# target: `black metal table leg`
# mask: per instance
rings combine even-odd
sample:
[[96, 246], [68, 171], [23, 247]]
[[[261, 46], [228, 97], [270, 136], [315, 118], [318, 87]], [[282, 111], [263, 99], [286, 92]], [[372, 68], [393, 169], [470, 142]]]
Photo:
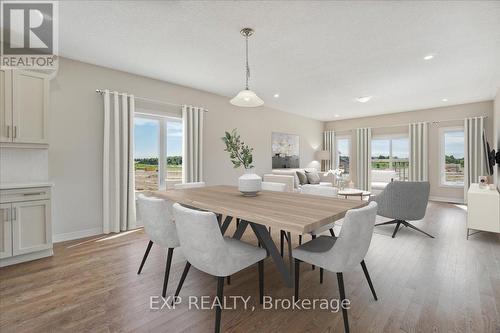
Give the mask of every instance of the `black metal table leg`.
[[269, 254], [272, 258], [278, 270], [281, 274], [286, 284], [289, 288], [293, 287], [293, 283], [292, 278], [290, 271], [287, 267], [276, 246], [272, 240], [266, 227], [260, 224], [253, 223], [241, 220], [240, 226], [242, 222], [243, 223], [249, 223], [252, 229], [259, 240], [260, 243], [265, 247]]

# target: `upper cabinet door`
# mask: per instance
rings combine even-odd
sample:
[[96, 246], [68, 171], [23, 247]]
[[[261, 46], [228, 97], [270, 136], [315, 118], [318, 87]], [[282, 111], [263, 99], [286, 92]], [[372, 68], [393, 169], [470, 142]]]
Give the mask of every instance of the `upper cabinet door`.
[[0, 204], [0, 258], [12, 257], [12, 239], [11, 216], [11, 204], [5, 204]]
[[48, 93], [49, 81], [45, 75], [34, 72], [15, 70], [12, 74], [12, 82], [13, 96], [12, 100], [13, 118], [13, 132], [12, 134], [13, 142], [22, 143], [39, 143], [43, 144], [48, 143]]
[[0, 142], [12, 142], [13, 127], [12, 120], [12, 91], [11, 70], [0, 70]]

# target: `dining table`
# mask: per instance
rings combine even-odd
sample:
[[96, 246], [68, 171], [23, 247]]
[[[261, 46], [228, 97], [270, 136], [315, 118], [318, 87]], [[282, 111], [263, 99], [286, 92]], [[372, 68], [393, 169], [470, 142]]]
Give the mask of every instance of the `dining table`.
[[[240, 240], [249, 225], [260, 243], [267, 251], [288, 287], [293, 287], [293, 263], [291, 243], [291, 233], [302, 235], [310, 232], [330, 223], [343, 218], [348, 210], [362, 207], [368, 205], [366, 201], [335, 198], [291, 192], [260, 191], [253, 197], [244, 196], [236, 186], [219, 185], [193, 188], [154, 191], [153, 195], [182, 205], [186, 207], [212, 212], [216, 214], [223, 234], [227, 231], [230, 224], [235, 218], [238, 222], [236, 229], [232, 237]], [[271, 227], [286, 232], [288, 243], [289, 266], [286, 264], [271, 236]]]

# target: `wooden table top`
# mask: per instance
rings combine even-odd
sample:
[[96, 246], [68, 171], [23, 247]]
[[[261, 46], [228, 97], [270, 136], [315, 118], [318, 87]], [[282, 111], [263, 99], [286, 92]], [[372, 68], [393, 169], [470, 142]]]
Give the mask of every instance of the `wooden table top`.
[[334, 198], [299, 193], [262, 191], [255, 197], [244, 197], [235, 186], [225, 186], [221, 185], [177, 190], [158, 191], [152, 192], [155, 196], [185, 205], [230, 216], [252, 222], [292, 232], [307, 233], [336, 220], [343, 218], [348, 210], [358, 208], [368, 204], [364, 201]]

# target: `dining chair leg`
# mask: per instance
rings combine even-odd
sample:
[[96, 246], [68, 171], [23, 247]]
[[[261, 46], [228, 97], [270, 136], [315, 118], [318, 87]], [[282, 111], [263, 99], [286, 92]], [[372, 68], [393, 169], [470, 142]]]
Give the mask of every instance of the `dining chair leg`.
[[174, 296], [174, 299], [178, 296], [180, 292], [186, 277], [188, 273], [191, 266], [192, 265], [188, 262], [186, 262], [186, 264], [180, 280]]
[[280, 230], [280, 253], [282, 258], [284, 254], [284, 234], [285, 234], [283, 230]]
[[323, 282], [324, 269], [320, 267], [320, 284], [324, 283]]
[[295, 296], [295, 301], [298, 300], [299, 294], [299, 283], [300, 265], [300, 261], [299, 259], [295, 259], [295, 279], [294, 283], [295, 289], [294, 298]]
[[162, 296], [166, 298], [166, 294], [169, 276], [170, 269], [173, 255], [174, 248], [168, 248], [168, 252], [167, 257], [165, 272], [163, 287]]
[[225, 277], [218, 277], [217, 282], [217, 291], [218, 305], [216, 305], [216, 310], [215, 308], [216, 313], [215, 324], [215, 328], [214, 333], [219, 333], [220, 331], [221, 317], [221, 313], [222, 309], [220, 305], [222, 304], [223, 300], [223, 290]]
[[147, 258], [151, 249], [152, 245], [153, 245], [153, 241], [150, 240], [147, 246], [147, 248], [144, 255], [138, 271], [137, 274], [140, 274]]
[[375, 290], [373, 285], [369, 274], [365, 263], [363, 259], [361, 262], [361, 265], [368, 283], [372, 293], [375, 300], [378, 300]]
[[336, 237], [335, 233], [332, 227], [330, 230], [329, 228], [330, 233], [332, 237]]
[[259, 282], [259, 298], [260, 304], [263, 304], [264, 290], [264, 260], [262, 260], [258, 262], [258, 266]]
[[[311, 235], [311, 237], [313, 240], [316, 239], [317, 236], [315, 235]], [[312, 265], [312, 270], [315, 270], [315, 265]]]
[[[341, 305], [345, 303], [344, 300], [346, 299], [344, 285], [343, 277], [343, 273], [337, 273], [337, 277], [339, 290], [340, 296]], [[349, 333], [349, 329], [348, 316], [347, 309], [343, 306], [342, 305], [342, 310], [344, 325], [344, 329], [346, 333]]]
[[230, 285], [231, 283], [231, 276], [227, 276], [226, 280], [227, 278], [227, 284]]
[[302, 245], [302, 235], [299, 235], [299, 245]]

